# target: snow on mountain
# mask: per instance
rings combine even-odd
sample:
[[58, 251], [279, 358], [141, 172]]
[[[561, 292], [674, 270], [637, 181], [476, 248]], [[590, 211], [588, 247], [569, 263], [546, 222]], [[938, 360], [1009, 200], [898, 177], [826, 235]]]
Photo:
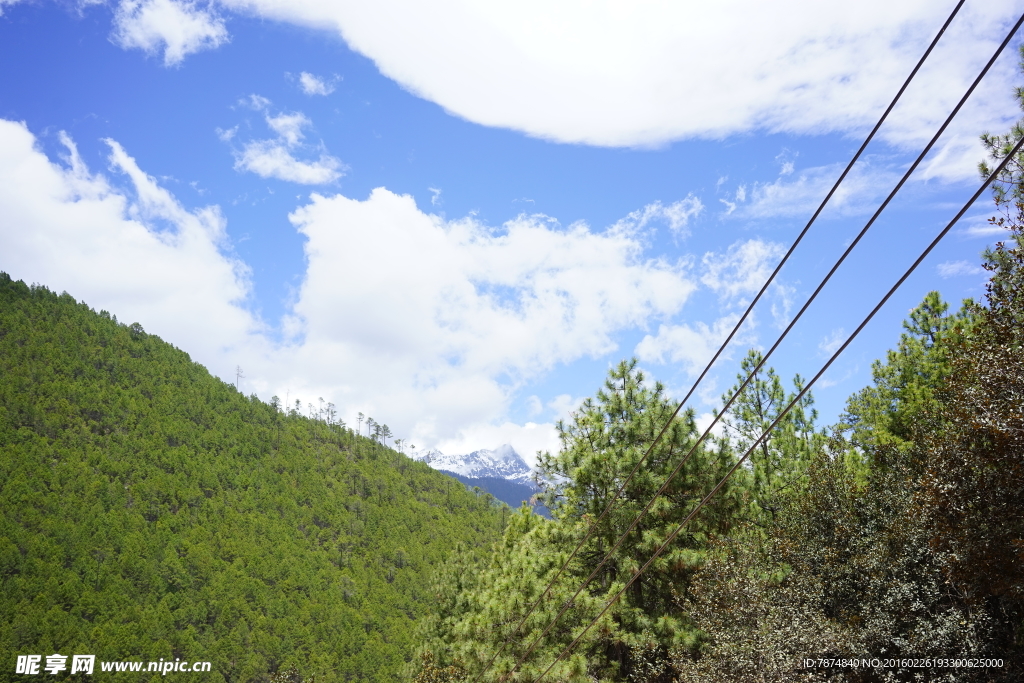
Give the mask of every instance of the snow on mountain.
[[435, 469], [451, 472], [467, 477], [477, 478], [482, 477], [496, 477], [523, 483], [530, 482], [531, 469], [510, 444], [504, 444], [495, 449], [481, 449], [465, 455], [447, 455], [436, 449], [432, 449], [414, 452], [410, 457], [424, 462]]

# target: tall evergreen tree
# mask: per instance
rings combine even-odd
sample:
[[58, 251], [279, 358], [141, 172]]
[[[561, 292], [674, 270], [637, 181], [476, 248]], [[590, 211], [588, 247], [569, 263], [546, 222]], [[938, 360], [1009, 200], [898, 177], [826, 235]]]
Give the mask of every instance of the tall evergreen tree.
[[[562, 447], [558, 454], [540, 453], [538, 469], [544, 501], [555, 518], [549, 522], [523, 509], [510, 521], [501, 545], [492, 553], [491, 562], [477, 572], [477, 582], [458, 598], [450, 598], [425, 636], [425, 649], [434, 653], [442, 665], [460, 662], [473, 675], [509, 640], [509, 645], [487, 675], [490, 681], [511, 673], [514, 664], [621, 537], [626, 536], [588, 586], [517, 672], [524, 678], [541, 673], [655, 551], [733, 463], [729, 452], [713, 443], [695, 448], [697, 433], [692, 410], [672, 420], [675, 407], [660, 384], [649, 386], [635, 359], [618, 364], [594, 399], [586, 399], [569, 421], [558, 424]], [[666, 664], [670, 648], [691, 645], [697, 635], [673, 596], [686, 591], [691, 576], [701, 565], [710, 539], [729, 533], [740, 498], [739, 491], [728, 485], [589, 633], [572, 654], [550, 674], [554, 680], [671, 680]], [[517, 637], [511, 640], [515, 627], [590, 527], [597, 524], [593, 534]], [[635, 465], [650, 450], [646, 461], [623, 491], [611, 513], [596, 522]], [[654, 497], [670, 473], [685, 459], [679, 474], [661, 495]], [[626, 530], [651, 499], [652, 507], [631, 532]], [[664, 436], [654, 443], [664, 426]]]
[[[794, 391], [787, 393], [774, 369], [770, 367], [754, 371], [763, 361], [761, 353], [752, 348], [741, 363], [736, 385], [722, 397], [723, 405], [738, 391], [738, 396], [722, 420], [723, 430], [738, 453], [744, 453], [778, 420], [777, 424], [750, 454], [755, 514], [767, 512], [774, 517], [780, 506], [780, 496], [800, 492], [807, 467], [813, 455], [824, 446], [824, 435], [816, 430], [817, 411], [813, 408], [814, 398], [808, 391], [785, 416], [783, 412], [805, 385], [799, 374], [793, 379]], [[742, 390], [738, 390], [753, 371], [753, 377]]]
[[851, 441], [863, 454], [874, 452], [875, 447], [891, 446], [904, 449], [913, 447], [914, 434], [924, 414], [937, 408], [936, 392], [950, 373], [947, 338], [972, 325], [972, 307], [967, 303], [955, 314], [948, 314], [949, 306], [936, 291], [931, 291], [902, 324], [904, 329], [896, 349], [888, 352], [885, 361], [875, 361], [872, 366], [873, 383], [849, 397], [844, 414], [840, 418], [843, 428], [851, 430]]

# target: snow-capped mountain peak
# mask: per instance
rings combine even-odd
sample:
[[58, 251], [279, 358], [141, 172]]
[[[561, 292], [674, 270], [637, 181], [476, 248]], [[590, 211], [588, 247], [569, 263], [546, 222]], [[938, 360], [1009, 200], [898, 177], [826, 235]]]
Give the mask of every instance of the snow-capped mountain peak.
[[482, 477], [496, 477], [525, 483], [530, 479], [531, 469], [510, 444], [504, 444], [494, 449], [481, 449], [465, 455], [447, 455], [436, 449], [432, 449], [415, 452], [411, 457], [429, 464], [432, 468], [455, 473], [467, 477], [477, 478]]

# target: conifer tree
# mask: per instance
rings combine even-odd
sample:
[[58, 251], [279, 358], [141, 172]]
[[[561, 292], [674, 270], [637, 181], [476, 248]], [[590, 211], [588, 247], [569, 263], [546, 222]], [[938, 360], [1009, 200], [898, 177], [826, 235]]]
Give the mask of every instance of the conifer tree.
[[[802, 487], [805, 471], [814, 453], [824, 446], [824, 436], [814, 428], [817, 415], [812, 394], [808, 391], [753, 450], [750, 455], [754, 500], [757, 511], [765, 511], [774, 516], [780, 507], [780, 496], [798, 493]], [[780, 416], [785, 408], [804, 387], [803, 379], [798, 375], [793, 378], [794, 391], [787, 393], [774, 369], [761, 367], [739, 394], [722, 420], [724, 431], [738, 454], [745, 453]], [[736, 393], [750, 374], [763, 360], [761, 353], [752, 348], [742, 362], [736, 385], [722, 397], [723, 405]]]
[[910, 313], [896, 349], [888, 351], [885, 361], [877, 360], [872, 365], [873, 383], [852, 395], [841, 418], [842, 427], [851, 431], [851, 443], [864, 454], [872, 453], [876, 447], [891, 446], [908, 450], [913, 446], [914, 435], [924, 414], [937, 408], [936, 392], [949, 373], [947, 338], [961, 330], [969, 329], [972, 324], [972, 309], [967, 303], [955, 314], [948, 314], [949, 305], [933, 290]]
[[[649, 386], [635, 359], [618, 364], [594, 398], [585, 400], [570, 420], [557, 425], [563, 448], [556, 454], [540, 453], [538, 469], [544, 503], [551, 509], [554, 520], [547, 521], [523, 507], [508, 523], [502, 543], [493, 551], [489, 563], [473, 572], [458, 563], [449, 571], [460, 575], [473, 574], [475, 583], [441, 602], [442, 608], [425, 633], [424, 651], [432, 651], [442, 666], [460, 662], [472, 676], [509, 641], [484, 680], [513, 675], [513, 667], [566, 603], [572, 605], [514, 675], [527, 679], [541, 673], [667, 538], [733, 463], [728, 452], [714, 444], [694, 448], [697, 433], [692, 410], [672, 420], [675, 407], [660, 384]], [[619, 680], [672, 680], [666, 664], [671, 647], [691, 647], [697, 635], [673, 596], [686, 591], [690, 578], [703, 562], [709, 540], [729, 532], [739, 503], [739, 491], [728, 485], [583, 639], [573, 652], [548, 675], [560, 681]], [[515, 628], [589, 529], [596, 524], [595, 531], [517, 635]], [[635, 465], [649, 449], [651, 453], [607, 516], [596, 522]], [[584, 591], [570, 603], [574, 593], [624, 534], [625, 538]], [[659, 497], [654, 495], [684, 458], [680, 473]], [[633, 530], [626, 533], [632, 521], [653, 498], [652, 507]], [[663, 426], [666, 434], [654, 444]]]

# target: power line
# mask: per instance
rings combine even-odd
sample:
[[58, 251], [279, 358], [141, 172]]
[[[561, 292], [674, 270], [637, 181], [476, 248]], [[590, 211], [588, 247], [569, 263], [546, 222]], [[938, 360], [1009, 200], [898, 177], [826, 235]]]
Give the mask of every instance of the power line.
[[[562, 608], [545, 630], [535, 639], [526, 652], [517, 662], [512, 671], [516, 671], [609, 559], [678, 474], [690, 457], [703, 442], [717, 423], [771, 356], [819, 294], [834, 274], [924, 159], [966, 102], [1024, 21], [1023, 14], [1007, 35], [960, 100], [907, 171], [830, 270], [773, 345], [736, 391], [693, 446], [677, 465], [666, 481], [637, 516], [571, 598], [565, 602]], [[647, 452], [651, 452], [678, 412], [678, 408]], [[582, 541], [576, 548], [582, 547]]]
[[807, 223], [735, 325], [669, 418], [665, 425], [613, 495], [605, 509], [591, 524], [585, 535], [562, 565], [545, 589], [524, 615], [502, 647], [494, 654], [474, 680], [477, 683], [516, 635], [536, 608], [544, 599], [583, 546], [614, 506], [639, 469], [661, 440], [668, 428], [732, 340], [796, 249], [840, 186], [906, 90], [963, 5], [966, 0], [959, 0], [894, 97]]
[[707, 504], [751, 453], [768, 435], [827, 370], [899, 288], [909, 277], [980, 196], [991, 184], [1008, 163], [1024, 146], [1023, 136], [1013, 148], [949, 223], [934, 239], [839, 348], [764, 432], [758, 438], [711, 491], [698, 504], [677, 527], [646, 563], [627, 581], [602, 610], [562, 652], [556, 659], [533, 683], [539, 683], [546, 675], [583, 637], [589, 630], [662, 553], [677, 536], [688, 522]]

